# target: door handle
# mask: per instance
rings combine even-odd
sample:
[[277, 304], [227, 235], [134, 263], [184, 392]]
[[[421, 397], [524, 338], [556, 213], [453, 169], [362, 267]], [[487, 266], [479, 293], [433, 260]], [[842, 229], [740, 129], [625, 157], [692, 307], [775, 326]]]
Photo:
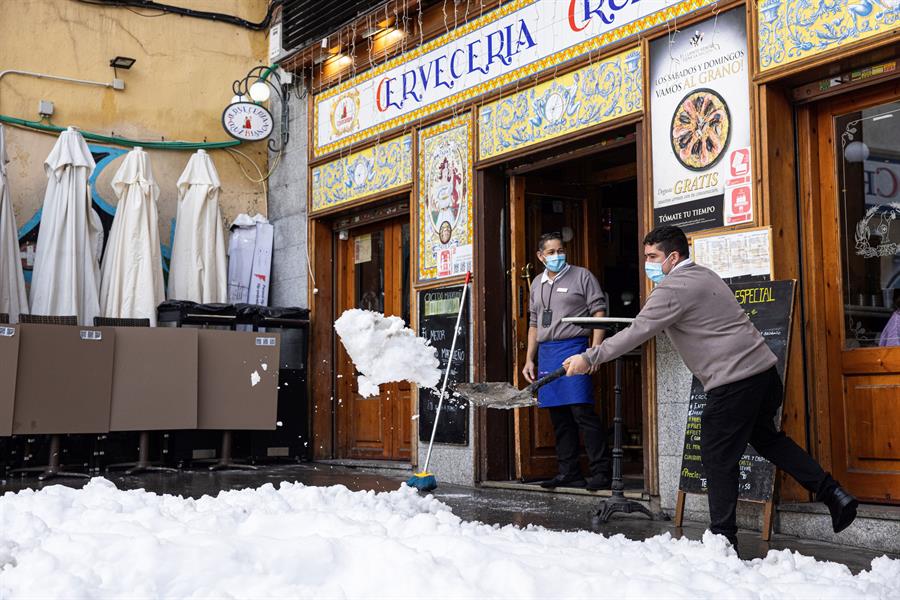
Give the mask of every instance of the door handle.
[[533, 277], [533, 266], [531, 262], [529, 262], [521, 269], [521, 273], [520, 277], [524, 280], [530, 283]]

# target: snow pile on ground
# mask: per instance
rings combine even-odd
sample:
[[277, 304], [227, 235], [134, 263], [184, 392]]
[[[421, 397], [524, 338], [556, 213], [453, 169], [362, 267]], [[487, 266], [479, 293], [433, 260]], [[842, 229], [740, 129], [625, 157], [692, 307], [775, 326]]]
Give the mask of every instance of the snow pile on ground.
[[108, 480], [96, 478], [81, 490], [58, 486], [3, 495], [0, 504], [0, 598], [258, 598], [287, 597], [326, 598], [562, 598], [816, 598], [900, 598], [900, 562], [883, 557], [872, 561], [872, 569], [855, 576], [843, 565], [822, 562], [788, 551], [772, 552], [764, 559], [742, 562], [719, 537], [708, 535], [702, 543], [659, 536], [642, 543], [585, 532], [554, 532], [539, 528], [494, 527], [459, 520], [444, 504], [404, 487], [392, 493], [352, 492], [342, 486], [323, 488], [287, 483], [224, 493], [195, 500], [147, 493], [142, 490], [119, 491]]
[[427, 341], [416, 336], [414, 332], [405, 326], [405, 322], [401, 318], [394, 316], [387, 317], [379, 313], [357, 309], [352, 309], [344, 312], [333, 325], [352, 361], [361, 374], [358, 378], [358, 392], [364, 397], [378, 395], [380, 384], [405, 380], [426, 388], [434, 387], [440, 379], [439, 363], [436, 354], [436, 349]]

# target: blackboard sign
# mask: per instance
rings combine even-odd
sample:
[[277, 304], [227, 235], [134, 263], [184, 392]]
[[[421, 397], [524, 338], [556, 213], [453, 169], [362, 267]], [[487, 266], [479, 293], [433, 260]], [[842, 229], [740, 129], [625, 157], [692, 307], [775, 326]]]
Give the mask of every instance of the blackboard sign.
[[[776, 367], [783, 382], [786, 368], [793, 306], [795, 280], [733, 283], [729, 286], [751, 321], [755, 325], [778, 360]], [[692, 382], [684, 444], [679, 489], [688, 493], [706, 493], [707, 487], [701, 461], [701, 417], [707, 398], [700, 381], [695, 377]], [[775, 466], [760, 456], [748, 445], [740, 463], [739, 488], [740, 499], [764, 502], [771, 498], [775, 476]]]
[[[449, 362], [453, 335], [463, 290], [463, 285], [419, 292], [418, 308], [419, 336], [429, 341], [437, 349], [442, 377], [435, 389], [419, 389], [419, 440], [429, 442], [437, 410], [443, 376]], [[469, 403], [461, 398], [454, 398], [450, 392], [454, 383], [469, 382], [469, 299], [467, 299], [461, 320], [449, 378], [448, 391], [443, 404], [435, 438], [435, 443], [468, 445]]]

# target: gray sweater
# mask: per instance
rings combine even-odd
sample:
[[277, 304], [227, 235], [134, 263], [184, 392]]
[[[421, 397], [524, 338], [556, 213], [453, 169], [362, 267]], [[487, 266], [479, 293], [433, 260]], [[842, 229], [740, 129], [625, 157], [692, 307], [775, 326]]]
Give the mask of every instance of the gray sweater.
[[743, 311], [727, 284], [710, 269], [696, 264], [685, 264], [667, 275], [649, 295], [645, 304], [632, 325], [582, 354], [595, 372], [602, 363], [612, 360], [639, 346], [661, 332], [665, 331], [688, 368], [700, 381], [706, 391], [762, 373], [776, 364], [776, 357], [767, 346], [762, 336]]

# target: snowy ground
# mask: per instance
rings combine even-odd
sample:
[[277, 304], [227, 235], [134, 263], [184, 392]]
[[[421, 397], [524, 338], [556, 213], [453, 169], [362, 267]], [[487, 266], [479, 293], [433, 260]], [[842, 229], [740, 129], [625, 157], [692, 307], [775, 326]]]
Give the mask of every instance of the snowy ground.
[[871, 569], [855, 576], [843, 565], [822, 562], [788, 551], [772, 552], [764, 559], [742, 562], [719, 538], [707, 536], [702, 543], [662, 535], [642, 543], [585, 532], [563, 533], [537, 528], [493, 527], [459, 520], [444, 504], [406, 488], [391, 493], [352, 492], [342, 486], [310, 487], [291, 483], [222, 493], [197, 500], [119, 489], [99, 477], [80, 490], [60, 486], [3, 495], [0, 502], [0, 598], [256, 598], [279, 597], [342, 598], [370, 597], [389, 598], [529, 597], [628, 598], [900, 598], [900, 560], [874, 559]]

